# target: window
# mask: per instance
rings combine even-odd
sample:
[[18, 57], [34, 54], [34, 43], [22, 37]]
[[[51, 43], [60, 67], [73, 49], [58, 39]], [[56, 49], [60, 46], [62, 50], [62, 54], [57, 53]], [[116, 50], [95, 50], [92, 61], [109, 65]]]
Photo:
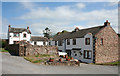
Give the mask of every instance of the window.
[[76, 45], [76, 39], [74, 37], [73, 41], [73, 45]]
[[70, 45], [70, 39], [67, 39], [67, 45]]
[[55, 41], [55, 45], [57, 45], [57, 41]]
[[92, 58], [92, 54], [91, 50], [84, 50], [84, 58], [87, 59], [91, 59]]
[[100, 45], [103, 45], [103, 38], [101, 38], [100, 41]]
[[51, 45], [51, 42], [49, 42], [49, 45]]
[[23, 34], [23, 36], [25, 39], [27, 35], [25, 34]]
[[62, 46], [62, 41], [58, 41], [58, 46]]
[[88, 45], [90, 45], [90, 38], [86, 38], [85, 40], [85, 44]]
[[34, 45], [37, 45], [37, 42], [34, 42]]
[[14, 37], [19, 37], [19, 33], [14, 33]]
[[46, 43], [44, 40], [43, 45], [47, 45], [44, 43]]

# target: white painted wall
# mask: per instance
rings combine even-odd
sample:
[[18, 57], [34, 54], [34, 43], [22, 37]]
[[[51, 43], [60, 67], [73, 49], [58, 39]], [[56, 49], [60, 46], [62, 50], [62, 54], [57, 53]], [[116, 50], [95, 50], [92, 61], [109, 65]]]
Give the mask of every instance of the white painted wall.
[[[39, 46], [43, 45], [43, 41], [31, 41], [30, 42], [33, 46], [34, 44], [34, 42], [36, 42], [36, 45], [41, 45]], [[45, 45], [48, 45], [48, 42], [45, 42]]]
[[[66, 42], [66, 49], [72, 50], [72, 48], [81, 48], [81, 50], [79, 51], [75, 51], [78, 52], [78, 54], [77, 52], [78, 56], [74, 56], [73, 50], [71, 53], [72, 57], [76, 58], [77, 59], [85, 62], [92, 63], [93, 61], [93, 38], [92, 34], [86, 34], [84, 37], [84, 38], [76, 38], [76, 45], [71, 44], [73, 43], [71, 38], [70, 41], [70, 45], [67, 45], [67, 39]], [[84, 50], [91, 50], [92, 52], [92, 59], [84, 59], [84, 55], [83, 57], [84, 53]], [[85, 45], [85, 38], [91, 38], [90, 39], [90, 45]], [[65, 44], [64, 46], [65, 41], [62, 45], [63, 46], [58, 46], [58, 49], [64, 51], [66, 50], [64, 50], [65, 48]], [[52, 41], [51, 44], [54, 45], [55, 45], [55, 41]], [[82, 55], [83, 56], [80, 56], [79, 52], [81, 51]]]
[[[32, 35], [27, 33], [27, 32], [24, 32], [20, 33], [19, 32], [19, 37], [13, 37], [14, 35], [14, 33], [9, 33], [8, 37], [9, 36], [9, 38], [8, 38], [9, 40], [9, 44], [14, 44], [14, 41], [19, 41], [23, 40], [30, 41], [31, 36]], [[25, 39], [23, 36], [23, 34], [25, 33], [27, 35]]]

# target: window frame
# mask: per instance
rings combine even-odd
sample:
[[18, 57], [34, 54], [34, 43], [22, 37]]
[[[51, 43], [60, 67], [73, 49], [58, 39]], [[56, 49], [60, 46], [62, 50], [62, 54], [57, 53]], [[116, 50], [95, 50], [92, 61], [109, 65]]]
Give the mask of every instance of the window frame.
[[73, 43], [71, 44], [76, 45], [76, 38], [73, 38], [72, 41]]
[[[85, 45], [90, 45], [90, 38], [85, 38]], [[89, 44], [88, 42], [89, 39]]]
[[[20, 35], [19, 33], [13, 33], [13, 37], [19, 37]], [[16, 36], [15, 35], [16, 35]], [[18, 36], [17, 35], [18, 35]]]
[[55, 45], [57, 45], [57, 41], [55, 41]]
[[34, 45], [37, 45], [37, 43], [38, 42], [34, 41]]
[[70, 45], [70, 39], [67, 39], [67, 45]]
[[[27, 34], [25, 32], [23, 35], [23, 39], [24, 38], [27, 38]], [[26, 34], [26, 37], [25, 36]]]
[[[84, 59], [92, 59], [92, 55], [92, 51], [90, 50], [84, 50]], [[87, 53], [87, 58], [86, 56]], [[90, 55], [91, 55], [91, 57], [89, 56]], [[91, 54], [90, 54], [90, 53], [91, 53]]]
[[103, 45], [103, 38], [101, 38], [100, 41], [100, 45]]
[[62, 40], [60, 41], [58, 41], [58, 46], [62, 46]]

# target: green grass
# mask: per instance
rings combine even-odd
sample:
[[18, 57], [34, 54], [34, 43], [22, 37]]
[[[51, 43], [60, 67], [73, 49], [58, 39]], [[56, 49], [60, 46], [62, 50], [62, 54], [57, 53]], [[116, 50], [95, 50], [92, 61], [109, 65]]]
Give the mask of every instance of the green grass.
[[120, 61], [116, 61], [116, 62], [104, 63], [99, 63], [101, 64], [97, 63], [99, 64], [96, 63], [96, 65], [113, 65], [120, 66]]
[[27, 57], [24, 57], [24, 59], [26, 59], [28, 61], [32, 62], [34, 60]]
[[52, 55], [47, 54], [41, 54], [39, 55], [34, 56], [37, 57], [48, 57]]
[[35, 60], [37, 61], [33, 61], [33, 63], [37, 63], [44, 62], [44, 60]]
[[3, 48], [1, 48], [0, 51], [3, 52], [8, 52], [8, 50], [6, 50]]

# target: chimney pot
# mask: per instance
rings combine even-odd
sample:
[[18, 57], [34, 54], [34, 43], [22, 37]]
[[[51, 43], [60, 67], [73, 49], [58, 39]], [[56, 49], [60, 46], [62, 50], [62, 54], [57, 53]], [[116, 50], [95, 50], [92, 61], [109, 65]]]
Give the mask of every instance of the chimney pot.
[[11, 27], [11, 25], [8, 25], [8, 27]]
[[110, 25], [110, 21], [109, 23], [107, 19], [105, 23], [104, 21], [104, 26], [106, 26]]
[[26, 28], [29, 29], [29, 27]]

